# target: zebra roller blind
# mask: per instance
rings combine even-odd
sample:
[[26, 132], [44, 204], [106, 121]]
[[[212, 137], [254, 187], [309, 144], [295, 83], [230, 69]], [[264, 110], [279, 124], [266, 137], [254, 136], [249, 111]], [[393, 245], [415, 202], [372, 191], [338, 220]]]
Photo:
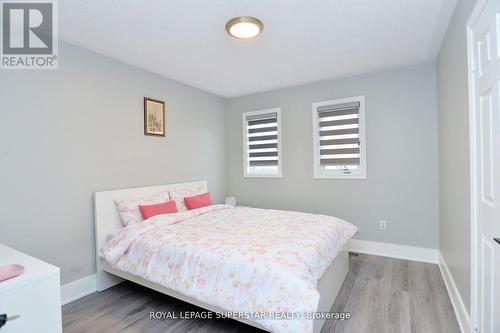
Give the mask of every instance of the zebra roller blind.
[[366, 171], [364, 118], [364, 96], [359, 96], [342, 99], [313, 103], [314, 167], [314, 174], [316, 178], [355, 178], [362, 179], [366, 178]]
[[320, 153], [320, 166], [340, 166], [351, 167], [360, 165], [360, 150], [359, 127], [359, 116], [360, 102], [350, 102], [341, 104], [322, 106], [317, 108], [319, 123], [319, 132], [320, 141], [319, 145]]
[[279, 110], [274, 109], [267, 111], [258, 111], [245, 113], [244, 117], [246, 132], [244, 134], [246, 138], [246, 150], [247, 174], [261, 174], [266, 173], [277, 174], [279, 170], [279, 131]]

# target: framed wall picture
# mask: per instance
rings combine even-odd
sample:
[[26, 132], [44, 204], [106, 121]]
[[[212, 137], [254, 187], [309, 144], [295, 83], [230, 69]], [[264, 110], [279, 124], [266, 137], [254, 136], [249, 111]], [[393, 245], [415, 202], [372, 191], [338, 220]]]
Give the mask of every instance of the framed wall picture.
[[148, 136], [165, 136], [165, 102], [145, 97], [144, 100], [144, 134]]

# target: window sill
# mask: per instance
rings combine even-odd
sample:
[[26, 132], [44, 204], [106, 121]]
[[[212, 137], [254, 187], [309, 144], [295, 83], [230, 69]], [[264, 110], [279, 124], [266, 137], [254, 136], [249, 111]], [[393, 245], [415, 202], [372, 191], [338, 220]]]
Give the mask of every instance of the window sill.
[[282, 178], [282, 175], [280, 174], [244, 174], [244, 178]]
[[329, 179], [348, 180], [366, 180], [367, 176], [364, 174], [358, 175], [354, 175], [326, 174], [315, 174], [313, 178], [316, 179]]

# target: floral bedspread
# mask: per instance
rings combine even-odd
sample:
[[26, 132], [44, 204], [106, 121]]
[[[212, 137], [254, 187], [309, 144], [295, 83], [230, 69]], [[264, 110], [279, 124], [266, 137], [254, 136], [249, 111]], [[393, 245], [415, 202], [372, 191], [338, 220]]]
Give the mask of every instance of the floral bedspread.
[[[214, 205], [194, 210], [173, 214], [155, 216], [145, 221], [132, 223], [112, 235], [102, 250], [102, 255], [114, 268], [128, 272], [177, 291], [203, 302], [217, 306], [231, 312], [268, 313], [275, 312], [286, 313], [313, 312], [317, 310], [320, 295], [317, 289], [317, 282], [344, 245], [359, 229], [355, 226], [336, 217], [298, 212]], [[289, 332], [311, 333], [313, 329], [312, 320], [302, 318], [290, 320], [280, 320], [267, 317], [253, 320], [276, 333]]]

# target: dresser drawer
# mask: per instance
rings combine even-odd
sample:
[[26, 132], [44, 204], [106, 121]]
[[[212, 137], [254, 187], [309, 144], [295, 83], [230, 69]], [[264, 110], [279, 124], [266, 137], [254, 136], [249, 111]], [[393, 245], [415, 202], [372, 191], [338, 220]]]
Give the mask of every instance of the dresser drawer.
[[0, 294], [0, 313], [5, 313], [9, 316], [20, 315], [18, 319], [7, 322], [0, 330], [1, 333], [26, 333], [30, 332], [51, 333], [62, 333], [61, 316], [60, 287], [59, 276], [54, 276], [38, 281], [10, 290], [4, 292]]

